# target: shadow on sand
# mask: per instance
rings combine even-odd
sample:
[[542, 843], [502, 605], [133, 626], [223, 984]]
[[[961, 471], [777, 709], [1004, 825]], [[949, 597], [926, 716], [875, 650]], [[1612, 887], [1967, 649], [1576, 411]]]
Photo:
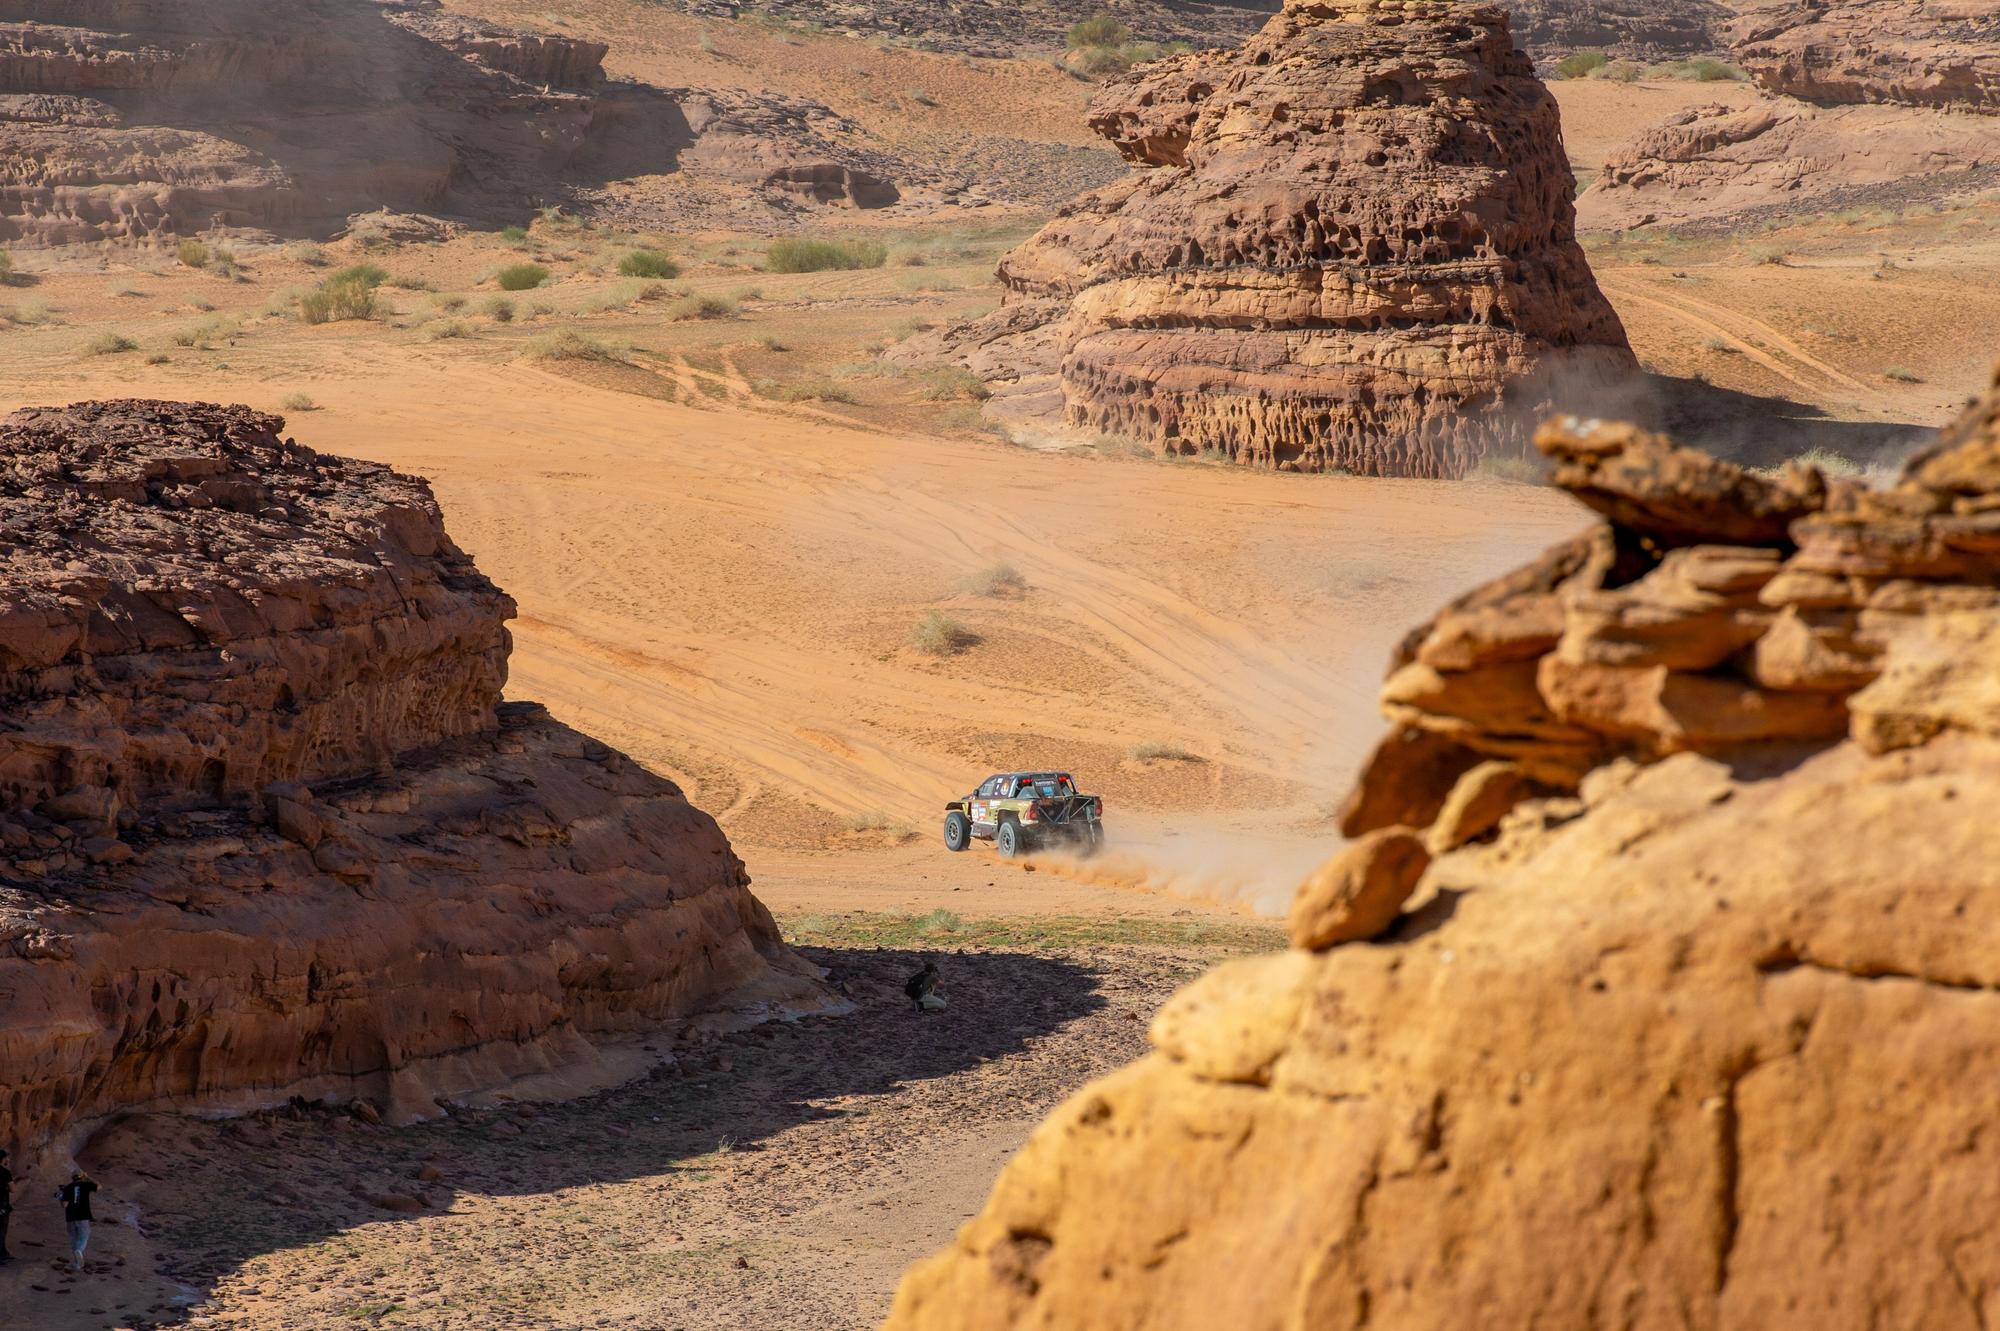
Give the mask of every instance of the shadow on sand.
[[[947, 1010], [918, 1014], [900, 988], [928, 955], [900, 950], [801, 948], [858, 1007], [852, 1014], [768, 1024], [674, 1051], [659, 1043], [660, 1064], [638, 1081], [574, 1101], [460, 1111], [443, 1120], [401, 1128], [371, 1126], [334, 1107], [300, 1106], [220, 1125], [177, 1119], [129, 1120], [102, 1133], [83, 1158], [105, 1187], [103, 1213], [114, 1216], [137, 1199], [164, 1278], [181, 1286], [187, 1303], [258, 1254], [317, 1243], [361, 1226], [400, 1223], [451, 1208], [456, 1192], [493, 1196], [553, 1194], [563, 1189], [684, 1172], [719, 1151], [757, 1151], [765, 1139], [799, 1124], [883, 1111], [881, 1101], [858, 1105], [853, 1098], [891, 1095], [1025, 1051], [1036, 1038], [1106, 1007], [1099, 973], [1070, 960], [1008, 952], [940, 956]], [[202, 1313], [157, 1308], [124, 1326], [176, 1327]], [[1022, 1094], [1060, 1095], [1070, 1086], [1030, 1084], [1065, 1073], [1022, 1071]]]

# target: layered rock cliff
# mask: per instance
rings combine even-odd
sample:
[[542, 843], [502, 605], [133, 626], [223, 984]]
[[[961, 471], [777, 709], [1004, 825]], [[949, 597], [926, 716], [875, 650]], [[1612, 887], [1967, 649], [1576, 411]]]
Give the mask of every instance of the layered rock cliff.
[[1585, 226], [1615, 229], [1771, 210], [1801, 213], [1862, 199], [1884, 186], [1906, 198], [1987, 183], [2000, 165], [2000, 11], [1981, 0], [1781, 0], [1749, 8], [1724, 29], [1733, 56], [1769, 95], [1749, 107], [1701, 106], [1682, 111], [1607, 158], [1599, 178], [1578, 204]]
[[[525, 34], [445, 12], [437, 0], [302, 0], [282, 5], [226, 0], [196, 5], [136, 0], [20, 0], [0, 7], [0, 241], [81, 242], [229, 229], [329, 235], [351, 215], [384, 208], [516, 220], [526, 210], [604, 180], [677, 171], [684, 153], [701, 147], [705, 127], [687, 109], [692, 93], [605, 80], [604, 44], [561, 36]], [[864, 149], [824, 107], [810, 135], [796, 105], [734, 93], [721, 101], [769, 107], [763, 121], [741, 113], [721, 121], [735, 136], [707, 147], [694, 172], [790, 198], [875, 206], [899, 197], [890, 177], [903, 166]], [[822, 183], [817, 190], [795, 187], [802, 172]]]
[[1295, 0], [1240, 49], [1162, 60], [1108, 86], [1092, 107], [1090, 123], [1139, 168], [1123, 181], [1084, 197], [1000, 265], [1008, 303], [996, 316], [942, 340], [976, 372], [1015, 383], [998, 401], [1003, 412], [1053, 382], [1048, 401], [1069, 427], [1257, 465], [1404, 476], [1459, 476], [1490, 451], [1520, 451], [1553, 385], [1577, 389], [1635, 368], [1623, 331], [1573, 238], [1573, 190], [1555, 104], [1512, 42], [1500, 7], [1449, 0]]
[[818, 1002], [807, 968], [785, 949], [719, 828], [671, 786], [529, 705], [502, 705], [512, 605], [449, 540], [426, 484], [377, 465], [323, 456], [278, 437], [281, 421], [238, 408], [119, 401], [16, 413], [0, 433], [0, 907], [0, 1142], [31, 1155], [127, 1108], [228, 1109], [305, 1096], [367, 1099], [400, 1116], [432, 1111], [433, 1100], [591, 1057], [592, 1043], [713, 1006]]
[[1463, 597], [1413, 634], [1394, 659], [1383, 703], [1396, 728], [1367, 766], [1345, 819], [1354, 844], [1302, 887], [1292, 910], [1293, 951], [1220, 967], [1175, 998], [1153, 1024], [1154, 1055], [1082, 1092], [1042, 1127], [950, 1250], [912, 1271], [900, 1291], [890, 1327], [1299, 1328], [1497, 1326], [1739, 1329], [1986, 1326], [2000, 1310], [2000, 1143], [1986, 1127], [2000, 1072], [2000, 836], [1984, 813], [2000, 790], [2000, 382], [1887, 490], [1872, 490], [1801, 468], [1761, 477], [1626, 426], [1564, 420], [1540, 438], [1562, 484], [1601, 519], [1532, 565]]
[[2000, 10], [1986, 0], [1785, 0], [1778, 4], [1753, 7], [1730, 26], [1728, 34], [1737, 61], [1769, 92], [1827, 105], [1868, 102], [2000, 112]]

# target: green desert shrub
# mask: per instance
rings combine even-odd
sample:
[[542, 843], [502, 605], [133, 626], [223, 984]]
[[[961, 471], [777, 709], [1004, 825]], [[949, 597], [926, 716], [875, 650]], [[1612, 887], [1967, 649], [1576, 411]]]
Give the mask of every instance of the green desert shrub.
[[1563, 58], [1556, 63], [1555, 71], [1562, 79], [1583, 79], [1609, 64], [1609, 57], [1601, 52], [1578, 52]]
[[107, 332], [92, 340], [88, 345], [88, 349], [92, 355], [104, 355], [128, 352], [137, 349], [137, 343], [129, 338], [114, 332]]
[[327, 284], [351, 284], [361, 286], [371, 290], [389, 281], [390, 274], [378, 265], [364, 262], [341, 269], [328, 277]]
[[971, 645], [976, 639], [962, 623], [935, 609], [926, 613], [910, 631], [908, 640], [911, 646], [924, 654], [942, 657], [952, 655]]
[[713, 296], [700, 296], [690, 295], [677, 300], [667, 307], [665, 312], [668, 318], [675, 321], [704, 320], [726, 318], [736, 314], [736, 305], [724, 298]]
[[969, 594], [990, 597], [1016, 597], [1022, 595], [1028, 586], [1025, 576], [1013, 565], [998, 562], [962, 579], [958, 589]]
[[1127, 41], [1131, 34], [1129, 28], [1117, 19], [1107, 15], [1100, 15], [1080, 21], [1072, 26], [1066, 34], [1067, 45], [1072, 50], [1119, 45]]
[[495, 277], [502, 290], [513, 292], [534, 289], [544, 284], [550, 277], [550, 270], [541, 264], [530, 262], [525, 262], [505, 266]]
[[0, 251], [0, 287], [11, 283], [13, 275], [13, 258], [4, 251]]
[[436, 341], [467, 338], [471, 336], [473, 331], [470, 325], [460, 320], [442, 320], [426, 327], [424, 333], [427, 340]]
[[498, 323], [511, 323], [517, 314], [515, 302], [503, 296], [495, 296], [482, 303], [481, 312]]
[[176, 248], [175, 255], [177, 262], [185, 267], [198, 269], [206, 267], [211, 257], [211, 251], [207, 245], [195, 239], [186, 239], [179, 242]]
[[[380, 310], [374, 282], [369, 281], [367, 273], [349, 269], [330, 278], [318, 288], [301, 297], [299, 304], [300, 317], [307, 324], [315, 325], [348, 320], [367, 320], [376, 318]], [[358, 265], [362, 270], [373, 266]]]
[[635, 250], [628, 253], [620, 260], [618, 271], [625, 277], [657, 279], [672, 279], [680, 274], [680, 267], [671, 257], [661, 252], [652, 250]]
[[608, 346], [570, 330], [564, 329], [536, 336], [527, 343], [526, 353], [529, 358], [544, 361], [569, 361], [611, 363], [622, 362], [624, 358]]
[[883, 267], [887, 259], [887, 247], [879, 242], [868, 240], [836, 240], [796, 237], [774, 240], [767, 251], [765, 268], [772, 273], [805, 273], [825, 271], [849, 271]]
[[519, 225], [509, 225], [502, 228], [500, 235], [503, 242], [517, 247], [523, 245], [528, 240], [529, 232], [526, 227]]

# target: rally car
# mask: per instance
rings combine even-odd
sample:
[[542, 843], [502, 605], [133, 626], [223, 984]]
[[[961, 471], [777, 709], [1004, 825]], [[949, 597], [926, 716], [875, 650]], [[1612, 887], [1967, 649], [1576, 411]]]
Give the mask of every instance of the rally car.
[[974, 838], [992, 840], [1001, 856], [1010, 858], [1043, 846], [1065, 846], [1087, 855], [1103, 844], [1102, 798], [1079, 793], [1071, 774], [1058, 771], [1000, 773], [986, 779], [973, 794], [947, 804], [943, 838], [950, 852], [964, 851]]

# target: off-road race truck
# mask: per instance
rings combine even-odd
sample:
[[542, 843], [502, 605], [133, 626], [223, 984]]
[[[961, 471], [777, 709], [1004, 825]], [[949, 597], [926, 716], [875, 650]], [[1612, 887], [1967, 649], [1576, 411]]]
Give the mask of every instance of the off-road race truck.
[[943, 840], [951, 852], [965, 851], [974, 838], [993, 840], [1000, 856], [1011, 858], [1041, 846], [1062, 845], [1087, 856], [1103, 845], [1102, 798], [1079, 793], [1072, 777], [1063, 771], [997, 773], [983, 782], [973, 794], [947, 804]]

